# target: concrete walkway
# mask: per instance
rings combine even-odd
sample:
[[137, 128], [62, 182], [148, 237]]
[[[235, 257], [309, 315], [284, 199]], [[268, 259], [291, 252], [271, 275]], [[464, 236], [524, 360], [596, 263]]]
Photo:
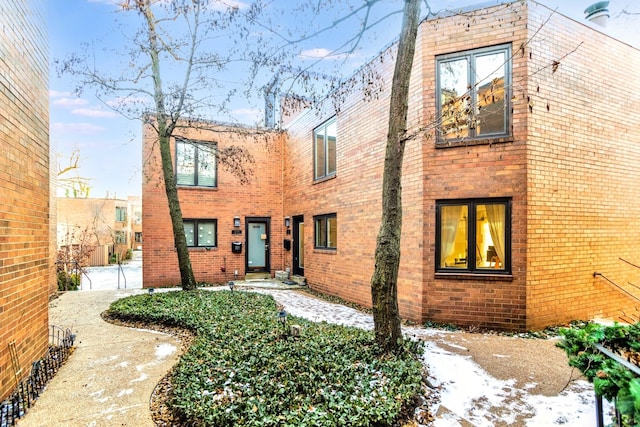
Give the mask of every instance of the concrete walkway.
[[172, 336], [150, 331], [133, 329], [112, 325], [103, 321], [99, 315], [109, 307], [110, 303], [124, 296], [142, 292], [138, 290], [71, 292], [64, 293], [50, 304], [50, 324], [65, 328], [71, 328], [76, 335], [76, 349], [49, 384], [37, 402], [18, 423], [19, 427], [80, 426], [154, 426], [148, 404], [154, 387], [177, 361], [181, 344]]
[[[562, 351], [554, 346], [556, 340], [537, 340], [486, 334], [472, 334], [405, 326], [403, 333], [426, 342], [424, 361], [429, 370], [431, 382], [438, 386], [440, 402], [430, 407], [436, 417], [432, 423], [418, 424], [439, 427], [549, 426], [580, 427], [595, 425], [593, 389], [586, 381], [575, 381], [577, 373], [569, 367]], [[71, 329], [77, 335], [76, 350], [50, 383], [38, 401], [19, 422], [19, 426], [153, 426], [149, 405], [150, 397], [155, 386], [177, 361], [181, 344], [171, 336], [155, 332], [111, 325], [101, 319], [100, 314], [114, 301], [125, 296], [147, 292], [140, 289], [68, 292], [52, 302], [50, 308], [50, 324]], [[271, 281], [236, 282], [236, 288], [270, 294], [293, 316], [368, 329], [373, 329], [372, 316], [339, 304], [333, 304], [293, 290], [298, 287]], [[212, 291], [225, 288], [204, 288]], [[161, 293], [169, 289], [156, 289]]]

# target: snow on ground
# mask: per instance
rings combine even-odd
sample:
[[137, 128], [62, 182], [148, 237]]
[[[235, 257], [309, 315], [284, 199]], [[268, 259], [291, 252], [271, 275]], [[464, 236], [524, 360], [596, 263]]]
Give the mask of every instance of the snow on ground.
[[[526, 427], [560, 426], [567, 427], [596, 426], [595, 401], [592, 385], [585, 381], [575, 381], [557, 397], [531, 394], [528, 390], [515, 388], [513, 380], [500, 380], [491, 376], [469, 357], [444, 350], [435, 343], [435, 338], [442, 339], [443, 332], [433, 329], [408, 327], [404, 329], [405, 335], [426, 340], [424, 360], [433, 383], [440, 387], [440, 405], [445, 408], [431, 425], [435, 427], [454, 427], [464, 425], [462, 418], [477, 427], [513, 424], [517, 415], [527, 415]], [[289, 315], [301, 317], [318, 322], [327, 322], [373, 330], [373, 316], [342, 305], [331, 303], [296, 292], [269, 289], [261, 287], [252, 290], [271, 295], [284, 306]], [[87, 274], [91, 282], [83, 278], [82, 290], [142, 289], [142, 275], [141, 254], [120, 267], [114, 266], [89, 268]], [[605, 419], [605, 424], [611, 423], [611, 419]], [[605, 414], [610, 409], [605, 406]], [[118, 273], [120, 280], [118, 289]]]
[[141, 252], [134, 252], [132, 260], [125, 262], [120, 265], [115, 264], [102, 267], [90, 267], [86, 268], [86, 274], [82, 274], [81, 285], [81, 290], [102, 290], [125, 289], [142, 289], [142, 256]]

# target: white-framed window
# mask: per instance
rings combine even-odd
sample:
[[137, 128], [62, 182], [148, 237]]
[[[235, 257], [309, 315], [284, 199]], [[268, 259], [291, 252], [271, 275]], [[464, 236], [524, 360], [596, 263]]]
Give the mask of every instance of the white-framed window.
[[438, 135], [438, 143], [447, 143], [453, 140], [508, 137], [510, 133], [511, 109], [510, 103], [511, 81], [511, 45], [502, 45], [437, 56], [436, 61], [437, 113], [439, 118]]
[[182, 139], [176, 139], [176, 181], [177, 185], [182, 186], [216, 187], [217, 181], [216, 144], [211, 142], [205, 142]]

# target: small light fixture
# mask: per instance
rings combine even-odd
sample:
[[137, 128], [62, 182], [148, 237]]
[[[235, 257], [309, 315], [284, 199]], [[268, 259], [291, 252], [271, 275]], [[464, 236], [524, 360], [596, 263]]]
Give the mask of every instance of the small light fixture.
[[230, 290], [232, 293], [235, 285], [235, 283], [233, 281], [229, 281], [228, 284]]
[[154, 288], [149, 288], [148, 291], [148, 295], [151, 296], [154, 294]]
[[240, 222], [240, 217], [236, 216], [235, 216], [233, 221], [234, 227], [240, 227], [241, 223]]
[[283, 329], [286, 329], [286, 326], [287, 314], [285, 310], [282, 310], [278, 312], [279, 321], [282, 323], [283, 327]]
[[284, 219], [284, 223], [286, 228], [289, 228], [290, 226], [290, 217], [288, 216], [287, 215]]

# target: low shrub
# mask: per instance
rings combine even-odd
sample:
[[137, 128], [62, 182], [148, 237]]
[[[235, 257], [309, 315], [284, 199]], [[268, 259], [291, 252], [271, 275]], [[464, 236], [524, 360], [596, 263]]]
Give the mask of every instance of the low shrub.
[[557, 346], [564, 349], [569, 358], [569, 365], [575, 367], [581, 371], [589, 381], [593, 383], [595, 392], [615, 404], [621, 418], [616, 425], [634, 427], [640, 426], [640, 378], [620, 363], [602, 353], [595, 346], [599, 344], [637, 366], [640, 361], [640, 323], [628, 326], [618, 324], [607, 326], [595, 323], [582, 323], [569, 328], [565, 328], [558, 330], [563, 339]]
[[74, 291], [79, 289], [80, 285], [80, 275], [73, 273], [69, 274], [64, 271], [60, 271], [57, 276], [58, 290], [61, 291]]
[[300, 325], [303, 333], [297, 337], [289, 335], [277, 316], [276, 304], [272, 297], [253, 293], [221, 290], [159, 293], [152, 296], [140, 295], [119, 300], [112, 304], [109, 314], [127, 320], [154, 322], [191, 329], [198, 336], [174, 369], [172, 381], [173, 397], [170, 405], [186, 425], [289, 426], [390, 426], [401, 417], [402, 411], [414, 402], [421, 390], [423, 366], [417, 357], [420, 345], [407, 341], [399, 355], [381, 355], [374, 342], [373, 333], [355, 328], [313, 322], [289, 316], [286, 323]]

